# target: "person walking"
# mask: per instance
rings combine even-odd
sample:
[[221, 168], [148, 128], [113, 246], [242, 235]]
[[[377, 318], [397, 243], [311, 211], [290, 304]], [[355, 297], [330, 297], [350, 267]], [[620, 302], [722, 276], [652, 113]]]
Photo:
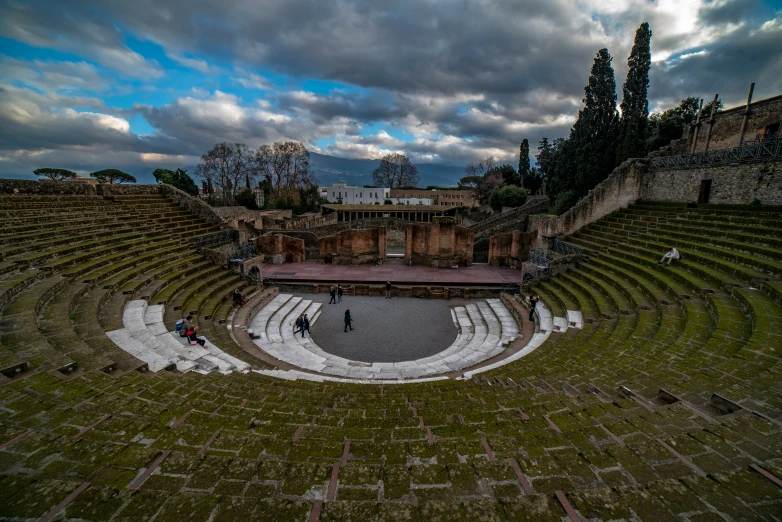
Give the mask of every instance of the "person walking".
[[341, 284], [338, 284], [337, 288], [338, 302], [341, 303], [342, 303], [343, 291]]
[[391, 298], [391, 283], [388, 279], [385, 285], [386, 298], [389, 299]]
[[305, 332], [310, 334], [310, 323], [307, 314], [304, 314], [302, 321], [302, 338], [306, 337], [305, 336]]
[[330, 288], [330, 300], [328, 304], [336, 304], [336, 290], [334, 286], [332, 285]]
[[303, 330], [303, 314], [300, 314], [295, 321], [293, 331], [294, 335], [299, 332]]
[[534, 294], [530, 296], [530, 307], [529, 320], [532, 321], [534, 320], [534, 315], [535, 309], [537, 304], [540, 299], [538, 295]]
[[352, 319], [349, 308], [345, 313], [344, 318], [345, 327], [344, 331], [347, 332], [349, 327], [351, 331], [353, 330], [352, 325]]

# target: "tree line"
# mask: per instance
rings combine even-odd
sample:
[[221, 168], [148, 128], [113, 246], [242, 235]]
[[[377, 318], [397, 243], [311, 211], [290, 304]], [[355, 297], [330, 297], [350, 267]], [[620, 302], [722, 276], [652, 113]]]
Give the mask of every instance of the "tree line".
[[[115, 184], [126, 183], [136, 183], [136, 177], [117, 169], [106, 169], [90, 173], [89, 176], [101, 183]], [[63, 181], [75, 179], [77, 177], [77, 173], [67, 169], [61, 168], [46, 168], [35, 169], [33, 173], [51, 180], [58, 181]]]
[[252, 209], [258, 208], [254, 191], [259, 190], [263, 191], [266, 208], [290, 208], [299, 213], [317, 209], [321, 202], [316, 179], [310, 168], [310, 155], [303, 143], [288, 141], [262, 145], [254, 150], [242, 143], [220, 142], [203, 155], [195, 170], [195, 176], [203, 181], [210, 203], [228, 205], [240, 204]]
[[[475, 194], [482, 204], [489, 204], [503, 186], [520, 185], [532, 194], [544, 191], [553, 200], [552, 211], [559, 214], [570, 208], [590, 190], [607, 178], [613, 169], [629, 158], [643, 157], [676, 139], [681, 138], [683, 127], [694, 122], [699, 112], [699, 99], [692, 97], [685, 98], [678, 106], [659, 113], [649, 114], [648, 92], [651, 57], [650, 47], [652, 32], [648, 23], [642, 23], [636, 31], [634, 43], [628, 61], [628, 73], [622, 88], [623, 97], [618, 111], [616, 85], [611, 56], [606, 48], [599, 50], [595, 56], [588, 81], [584, 91], [583, 106], [568, 136], [550, 141], [545, 136], [538, 145], [537, 166], [531, 166], [528, 140], [524, 139], [520, 146], [518, 171], [509, 165], [494, 165], [494, 158], [468, 164], [465, 177], [459, 182], [474, 187]], [[701, 109], [701, 115], [708, 115], [711, 110], [711, 102]], [[718, 100], [715, 110], [722, 110], [722, 102]]]

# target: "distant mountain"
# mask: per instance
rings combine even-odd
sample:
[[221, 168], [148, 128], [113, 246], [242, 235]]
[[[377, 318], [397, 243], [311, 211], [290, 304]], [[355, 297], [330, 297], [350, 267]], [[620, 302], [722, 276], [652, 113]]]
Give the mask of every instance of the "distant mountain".
[[[320, 185], [329, 185], [342, 182], [352, 185], [359, 186], [373, 184], [371, 175], [373, 171], [379, 164], [381, 160], [343, 158], [310, 152], [310, 166]], [[464, 169], [460, 167], [438, 164], [416, 164], [419, 171], [419, 187], [423, 188], [430, 185], [445, 186], [456, 186], [460, 178], [464, 176]], [[138, 184], [154, 184], [155, 180], [152, 174], [154, 168], [124, 168], [123, 170], [136, 177]], [[38, 179], [32, 173], [0, 173], [0, 177], [30, 179]], [[195, 165], [182, 167], [192, 176], [195, 170]], [[195, 181], [200, 187], [200, 180]]]
[[[381, 160], [361, 159], [353, 159], [324, 155], [316, 153], [310, 153], [310, 165], [313, 172], [317, 177], [320, 185], [329, 185], [342, 182], [352, 185], [361, 186], [373, 183], [371, 174], [379, 164]], [[460, 178], [464, 176], [464, 171], [462, 167], [458, 167], [438, 164], [417, 164], [419, 172], [419, 187], [425, 187], [429, 185], [448, 186], [456, 186]]]

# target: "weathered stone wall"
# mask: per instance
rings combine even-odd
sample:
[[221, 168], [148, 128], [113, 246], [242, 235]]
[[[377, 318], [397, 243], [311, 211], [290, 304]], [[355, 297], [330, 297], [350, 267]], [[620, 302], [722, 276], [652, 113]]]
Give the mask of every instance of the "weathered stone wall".
[[344, 265], [374, 263], [375, 262], [384, 263], [387, 254], [386, 231], [384, 227], [377, 227], [372, 229], [344, 230], [331, 236], [320, 239], [320, 257], [322, 262], [326, 264], [337, 264]]
[[0, 179], [0, 194], [41, 195], [97, 195], [101, 196], [122, 195], [133, 195], [156, 194], [161, 193], [160, 185], [114, 184], [96, 184], [67, 181], [54, 181], [46, 179], [36, 180], [10, 179]]
[[504, 232], [509, 232], [513, 230], [527, 228], [527, 217], [531, 214], [541, 213], [547, 211], [550, 205], [548, 196], [530, 196], [523, 206], [504, 212], [495, 214], [480, 221], [474, 223], [468, 226], [475, 232], [477, 237], [482, 237]]
[[320, 259], [320, 240], [316, 235], [309, 231], [297, 231], [294, 230], [285, 232], [287, 236], [300, 239], [304, 242], [305, 254], [305, 259], [312, 260], [316, 260]]
[[405, 263], [436, 267], [449, 267], [455, 264], [471, 266], [473, 257], [474, 231], [455, 224], [452, 218], [444, 217], [436, 217], [432, 223], [414, 223], [407, 226], [405, 246]]
[[334, 223], [329, 225], [316, 227], [307, 230], [319, 237], [326, 237], [331, 236], [341, 231], [357, 229], [370, 229], [380, 227], [386, 228], [387, 232], [394, 230], [404, 233], [407, 225], [411, 221], [406, 221], [395, 218], [369, 218], [371, 219], [354, 220], [356, 221]]
[[722, 204], [747, 204], [756, 199], [767, 205], [782, 205], [782, 162], [747, 163], [677, 170], [652, 170], [645, 176], [641, 190], [640, 198], [646, 200], [697, 203], [702, 180], [712, 180], [709, 203]]
[[516, 230], [508, 233], [491, 236], [489, 246], [488, 262], [493, 266], [508, 266], [521, 268], [521, 263], [528, 258], [530, 250], [535, 248], [537, 236], [537, 232], [523, 232]]
[[284, 262], [300, 262], [305, 260], [306, 256], [305, 243], [303, 239], [296, 238], [282, 234], [272, 234], [258, 237], [255, 241], [255, 246], [256, 252], [264, 255], [267, 262], [274, 259], [274, 256], [281, 255]]
[[222, 217], [215, 213], [214, 208], [209, 205], [204, 201], [194, 197], [177, 188], [167, 184], [155, 185], [160, 188], [160, 193], [164, 195], [173, 201], [179, 206], [184, 208], [210, 224], [223, 228], [225, 225]]
[[582, 227], [599, 219], [621, 208], [626, 207], [640, 198], [643, 181], [648, 173], [648, 161], [644, 159], [631, 159], [624, 162], [611, 173], [608, 178], [592, 190], [573, 207], [556, 219], [533, 219], [529, 221], [531, 226], [537, 225], [537, 245], [543, 244], [544, 236], [569, 235]]
[[[709, 114], [702, 118], [699, 125], [695, 124], [688, 129], [687, 140], [687, 151], [691, 150], [692, 144], [695, 138], [695, 130], [698, 129], [694, 152], [705, 152], [707, 139], [708, 138], [708, 150], [712, 150], [739, 146], [741, 127], [745, 112], [745, 105], [734, 108], [716, 113], [713, 121], [709, 119]], [[745, 129], [743, 141], [754, 141], [757, 134], [762, 132], [765, 127], [782, 122], [782, 95], [767, 99], [758, 101], [751, 104]]]

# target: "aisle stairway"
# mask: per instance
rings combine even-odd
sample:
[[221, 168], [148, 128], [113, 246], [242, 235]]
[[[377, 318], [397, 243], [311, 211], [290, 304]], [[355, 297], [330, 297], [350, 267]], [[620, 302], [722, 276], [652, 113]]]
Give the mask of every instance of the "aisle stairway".
[[[566, 239], [590, 249], [587, 262], [536, 287], [553, 318], [568, 318], [568, 310], [581, 312], [582, 328], [554, 328], [532, 354], [465, 379], [390, 385], [276, 379], [259, 373], [134, 372], [141, 361], [115, 346], [104, 332], [120, 329], [127, 301], [167, 294], [163, 323], [171, 331], [177, 312], [197, 311], [206, 336], [231, 355], [242, 358], [223, 322], [233, 311], [223, 299], [240, 280], [230, 281], [178, 247], [179, 225], [207, 232], [210, 228], [159, 197], [111, 201], [100, 198], [0, 196], [2, 255], [0, 271], [0, 358], [6, 366], [25, 360], [28, 369], [0, 383], [0, 518], [12, 520], [261, 520], [712, 521], [780, 520], [782, 509], [782, 378], [780, 367], [782, 308], [781, 259], [782, 209], [640, 204], [606, 218]], [[667, 268], [656, 263], [670, 245], [685, 253], [682, 262]], [[74, 361], [81, 369], [65, 373], [55, 370]], [[111, 374], [99, 370], [108, 362], [121, 366]], [[190, 295], [189, 284], [197, 282], [207, 285]]]

